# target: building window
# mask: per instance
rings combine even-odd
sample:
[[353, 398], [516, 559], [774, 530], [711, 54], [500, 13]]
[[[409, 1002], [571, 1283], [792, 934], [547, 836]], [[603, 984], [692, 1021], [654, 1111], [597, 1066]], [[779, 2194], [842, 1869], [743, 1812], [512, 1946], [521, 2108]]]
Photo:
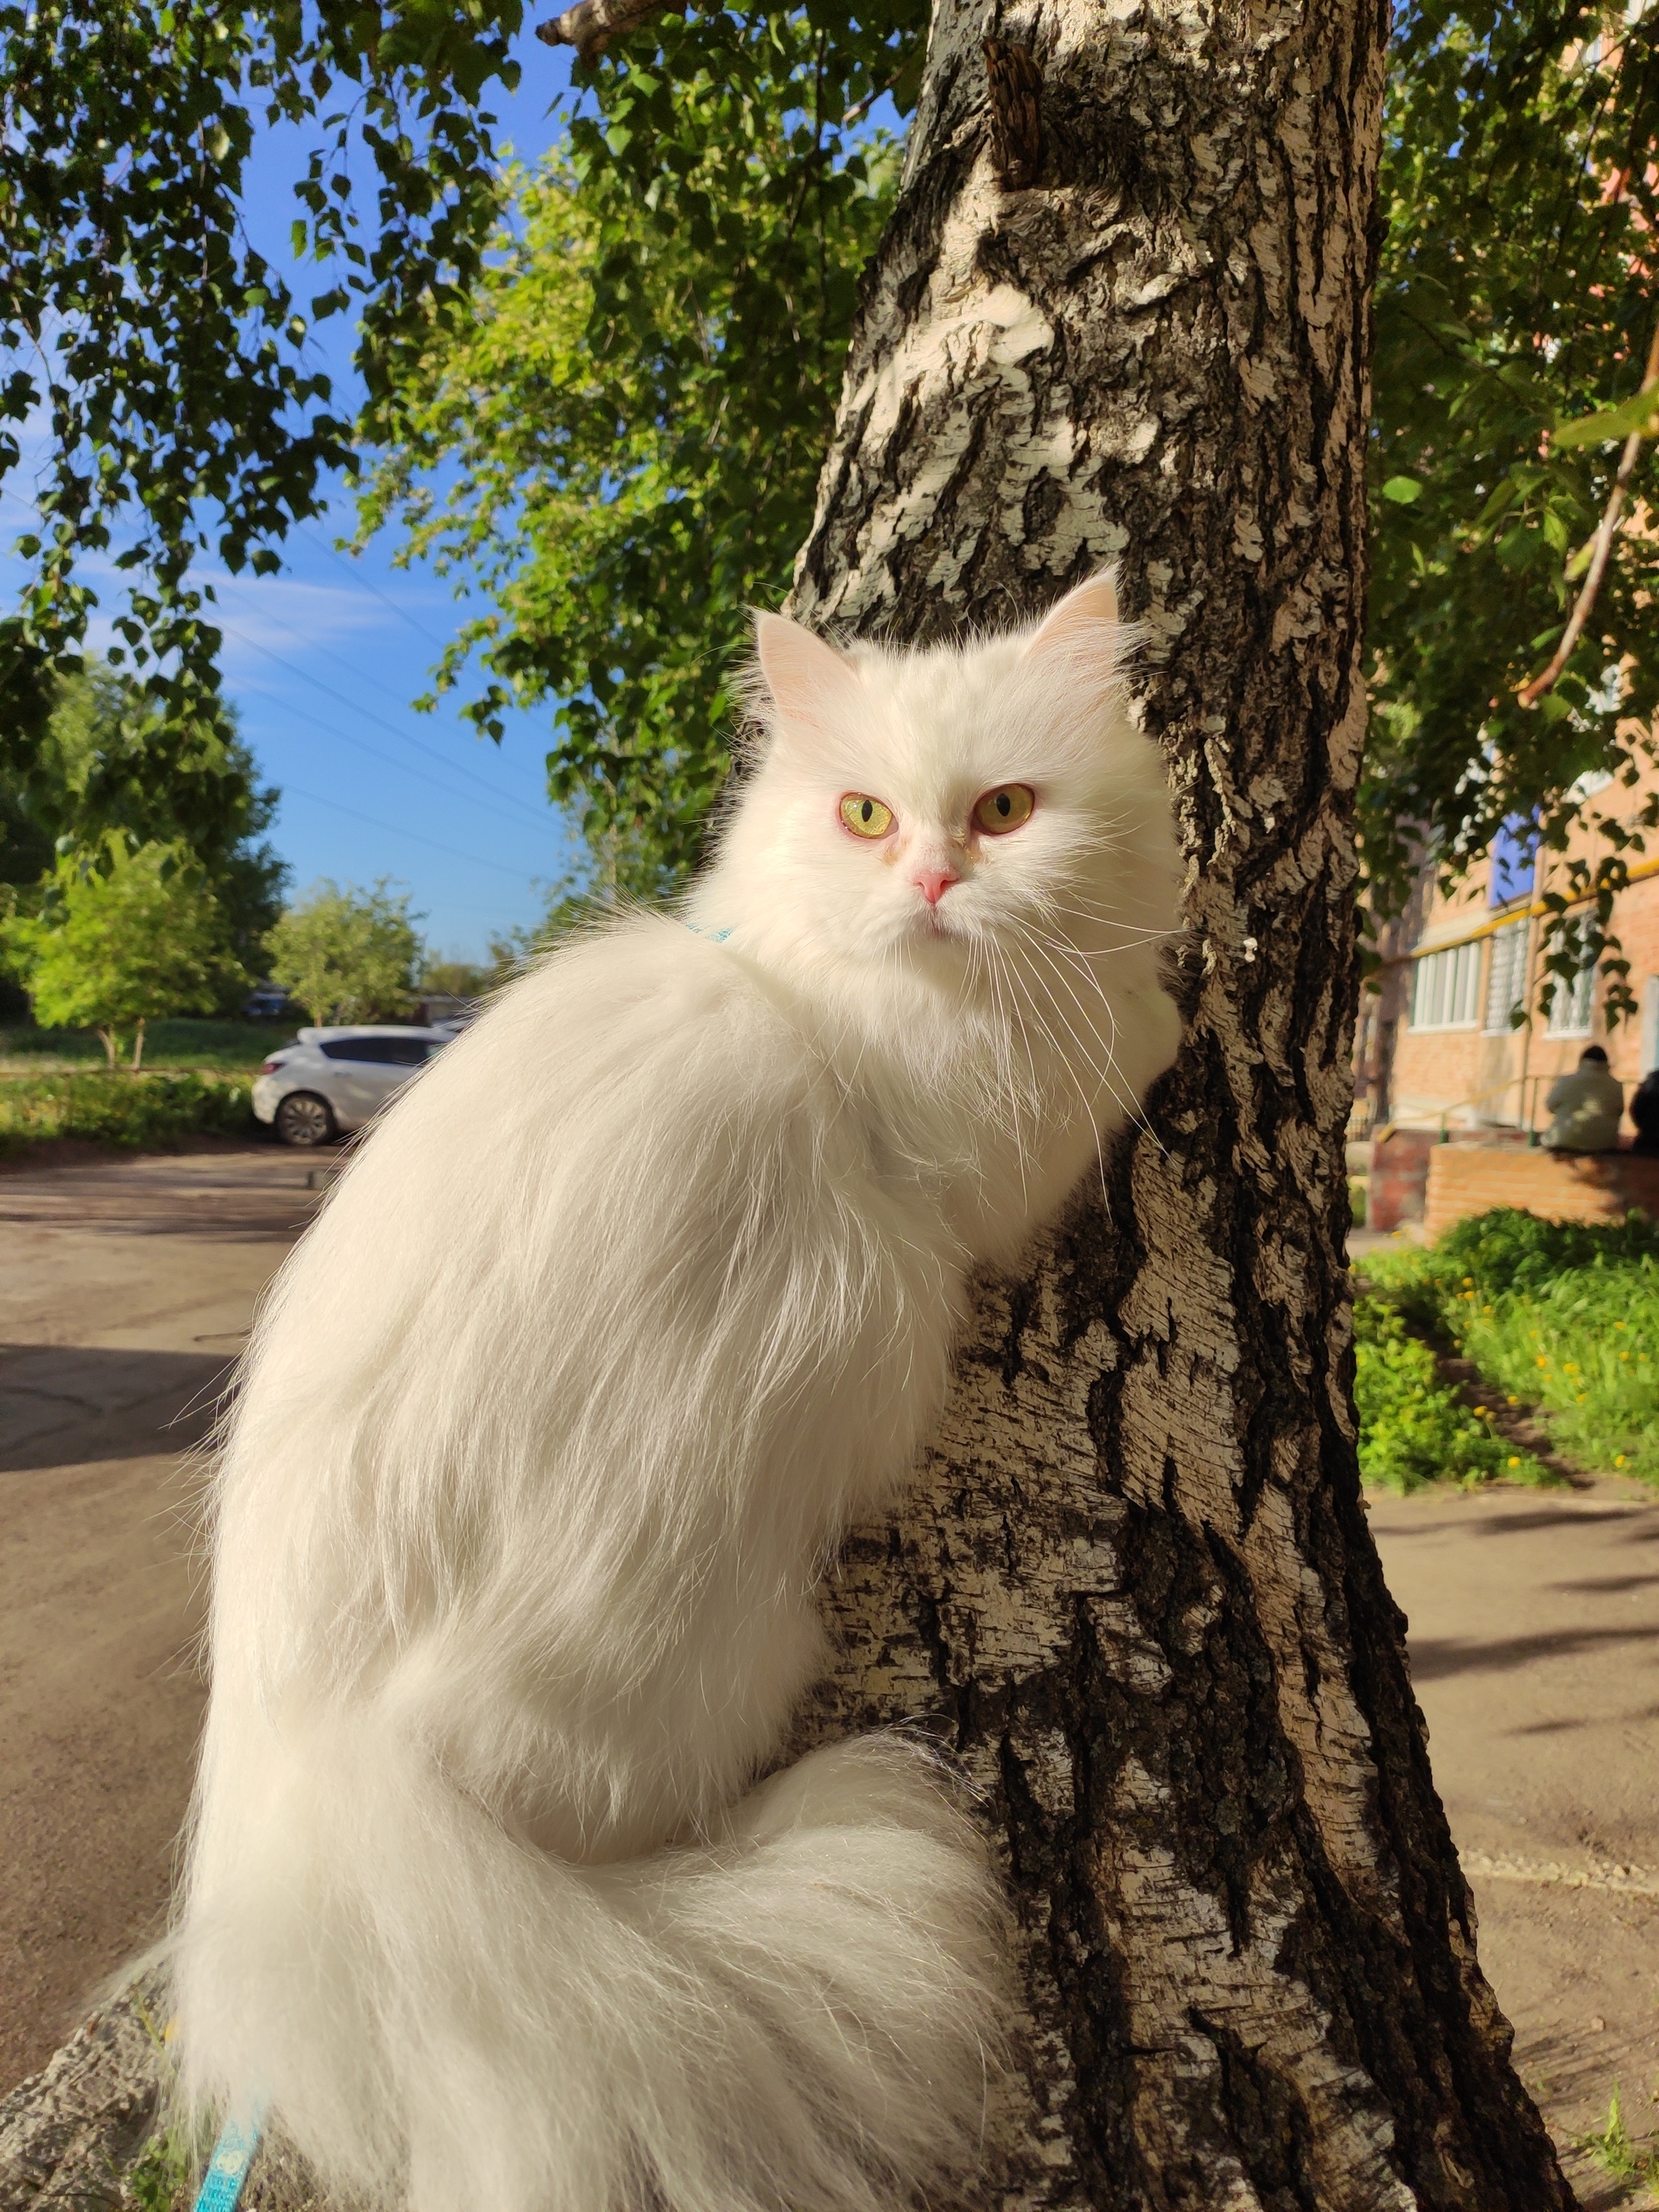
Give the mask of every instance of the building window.
[[1547, 1024], [1547, 1035], [1565, 1037], [1588, 1035], [1591, 1030], [1596, 966], [1593, 958], [1580, 969], [1571, 982], [1557, 975], [1553, 978], [1554, 994]]
[[1482, 946], [1479, 939], [1419, 957], [1416, 962], [1411, 1021], [1413, 1030], [1477, 1027], [1480, 1017], [1479, 990]]
[[1524, 917], [1496, 931], [1492, 936], [1484, 1026], [1487, 1032], [1508, 1032], [1514, 1025], [1514, 1016], [1524, 1011], [1530, 926]]

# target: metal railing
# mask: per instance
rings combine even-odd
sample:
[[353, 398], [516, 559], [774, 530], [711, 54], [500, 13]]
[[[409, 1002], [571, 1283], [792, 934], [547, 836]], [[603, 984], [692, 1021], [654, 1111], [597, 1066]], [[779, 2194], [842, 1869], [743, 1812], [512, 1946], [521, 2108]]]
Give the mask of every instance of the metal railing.
[[[1476, 1123], [1477, 1127], [1512, 1129], [1526, 1136], [1530, 1146], [1538, 1145], [1539, 1085], [1557, 1079], [1551, 1073], [1536, 1073], [1514, 1077], [1431, 1110], [1428, 1121], [1438, 1122], [1440, 1143], [1450, 1141], [1450, 1117], [1465, 1109], [1479, 1106], [1489, 1100], [1518, 1090], [1521, 1094], [1522, 1116], [1516, 1122]], [[1350, 1129], [1355, 1142], [1368, 1137], [1373, 1144], [1382, 1144], [1401, 1125], [1393, 1118], [1375, 1128]]]

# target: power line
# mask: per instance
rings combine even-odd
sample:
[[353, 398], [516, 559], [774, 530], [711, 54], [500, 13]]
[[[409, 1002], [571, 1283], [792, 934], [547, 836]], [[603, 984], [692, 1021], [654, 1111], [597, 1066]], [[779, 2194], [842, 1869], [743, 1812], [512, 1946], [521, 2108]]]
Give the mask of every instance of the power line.
[[[550, 814], [543, 812], [510, 793], [498, 792], [464, 765], [454, 762], [440, 750], [346, 696], [311, 673], [235, 627], [216, 609], [215, 625], [247, 647], [262, 653], [294, 675], [308, 683], [353, 714], [371, 720], [396, 738], [402, 744], [436, 761], [450, 775], [477, 785], [499, 807], [503, 802], [540, 829], [546, 829]], [[336, 661], [349, 673], [386, 692], [387, 696], [396, 696], [390, 688], [324, 647], [313, 645], [311, 648]], [[353, 739], [330, 726], [319, 723], [319, 726], [331, 729], [331, 733], [373, 753], [374, 750], [360, 739]], [[398, 613], [397, 604], [362, 579], [356, 580]], [[9, 498], [32, 514], [37, 513], [7, 487], [0, 486], [0, 496]], [[404, 772], [419, 775], [419, 771], [406, 769], [405, 764], [383, 754], [375, 754]], [[289, 624], [277, 620], [275, 625], [295, 637], [296, 642], [305, 642]], [[275, 697], [267, 691], [259, 695], [271, 699]]]
[[298, 526], [301, 533], [324, 550], [342, 568], [357, 586], [372, 595], [392, 611], [425, 641], [441, 652], [448, 650], [448, 641], [439, 640], [397, 602], [364, 576], [338, 549], [304, 523]]
[[[317, 653], [331, 660], [355, 678], [377, 690], [403, 708], [409, 704], [398, 689], [372, 675], [332, 649], [303, 636], [292, 623], [266, 612], [264, 618], [292, 637], [309, 652]], [[396, 611], [395, 603], [377, 591], [374, 595]], [[302, 590], [319, 588], [301, 584]], [[241, 635], [233, 629], [231, 635]]]
[[[482, 800], [467, 792], [458, 793], [443, 784], [428, 771], [412, 767], [389, 752], [337, 727], [307, 711], [307, 726], [319, 730], [373, 757], [392, 766], [400, 775], [424, 781], [445, 796], [493, 813], [515, 829], [524, 826], [517, 816], [489, 801]], [[284, 704], [278, 695], [252, 685], [242, 687], [253, 696], [280, 706]], [[525, 810], [544, 830], [554, 818], [550, 811], [549, 817], [538, 817], [528, 809]]]
[[496, 793], [485, 780], [451, 760], [434, 747], [416, 738], [372, 710], [368, 709], [262, 643], [246, 635], [227, 622], [220, 625], [230, 635], [308, 683], [353, 714], [367, 719], [389, 732], [403, 744], [438, 761], [451, 774], [478, 784], [494, 798], [503, 799], [539, 825], [544, 827], [547, 817], [510, 793]]
[[337, 800], [289, 783], [283, 786], [284, 795], [293, 794], [344, 815], [392, 835], [421, 843], [448, 857], [506, 873], [524, 886], [531, 880], [527, 875], [497, 861], [471, 854], [367, 815]]

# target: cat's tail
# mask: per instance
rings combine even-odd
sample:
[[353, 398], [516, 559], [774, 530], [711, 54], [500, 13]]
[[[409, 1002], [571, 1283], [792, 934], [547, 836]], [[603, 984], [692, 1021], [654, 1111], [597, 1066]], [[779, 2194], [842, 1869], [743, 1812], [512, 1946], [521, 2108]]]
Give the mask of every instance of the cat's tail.
[[204, 1825], [174, 1963], [185, 2092], [201, 2104], [259, 2108], [337, 2190], [431, 2212], [893, 2212], [924, 2194], [968, 2184], [982, 2162], [988, 2103], [1003, 2059], [1005, 1911], [983, 1849], [928, 1753], [901, 1739], [878, 1736], [813, 1753], [738, 1805], [718, 1840], [612, 1867], [573, 1867], [514, 1842], [484, 1811], [414, 1760], [401, 1778], [296, 1760], [280, 1789], [244, 1805], [234, 1834]]

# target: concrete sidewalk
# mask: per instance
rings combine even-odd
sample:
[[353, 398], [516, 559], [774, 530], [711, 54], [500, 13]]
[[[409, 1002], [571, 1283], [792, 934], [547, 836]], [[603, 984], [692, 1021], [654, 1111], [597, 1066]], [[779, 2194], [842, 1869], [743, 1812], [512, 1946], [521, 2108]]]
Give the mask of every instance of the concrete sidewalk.
[[[1433, 1771], [1478, 1904], [1480, 1962], [1516, 2033], [1516, 2062], [1561, 2146], [1604, 2121], [1615, 2087], [1632, 2134], [1659, 2130], [1659, 1501], [1634, 1486], [1605, 1481], [1577, 1492], [1423, 1492], [1410, 1499], [1371, 1497], [1370, 1516], [1390, 1588], [1407, 1614], [1413, 1680], [1428, 1723]], [[1569, 2169], [1587, 2205], [1604, 2195], [1607, 2183], [1582, 2156], [1569, 2155]]]
[[193, 1479], [181, 1455], [205, 1435], [219, 1391], [246, 1337], [256, 1299], [312, 1208], [307, 1159], [276, 1148], [227, 1146], [192, 1154], [0, 1171], [0, 2089], [40, 2065], [80, 2016], [91, 1988], [160, 1928], [203, 1704], [193, 1648], [201, 1595], [190, 1559]]

